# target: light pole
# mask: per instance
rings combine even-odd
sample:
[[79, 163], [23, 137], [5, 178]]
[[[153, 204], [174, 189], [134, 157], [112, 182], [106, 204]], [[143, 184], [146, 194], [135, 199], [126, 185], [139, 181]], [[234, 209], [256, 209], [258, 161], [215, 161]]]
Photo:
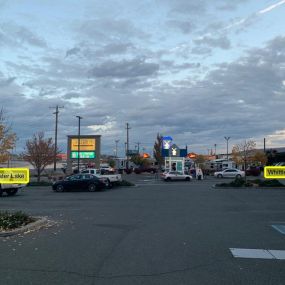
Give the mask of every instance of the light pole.
[[56, 118], [55, 123], [55, 141], [54, 158], [54, 171], [56, 171], [56, 167], [57, 153], [57, 142], [58, 126], [58, 119], [59, 109], [64, 108], [64, 106], [58, 106], [58, 105], [55, 107], [50, 107], [50, 109], [54, 109], [54, 108], [56, 109], [54, 113], [52, 113], [56, 115], [55, 118]]
[[231, 137], [224, 137], [227, 142], [227, 162], [228, 160], [228, 142], [230, 138]]
[[119, 140], [115, 140], [116, 147], [115, 148], [115, 153], [116, 159], [118, 156], [118, 152], [117, 154], [118, 150], [118, 144]]
[[80, 116], [76, 116], [78, 119], [78, 158], [77, 162], [78, 174], [79, 172], [80, 156], [80, 120], [83, 118]]

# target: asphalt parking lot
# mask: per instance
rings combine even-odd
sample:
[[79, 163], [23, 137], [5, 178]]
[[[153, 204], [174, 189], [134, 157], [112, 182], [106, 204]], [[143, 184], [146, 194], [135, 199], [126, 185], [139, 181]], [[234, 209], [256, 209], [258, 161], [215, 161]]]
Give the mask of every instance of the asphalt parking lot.
[[56, 224], [40, 230], [7, 238], [0, 238], [0, 263], [1, 285], [18, 284], [165, 284], [173, 285], [178, 284], [259, 284], [285, 284], [285, 259], [235, 258], [231, 252], [230, 248], [285, 250], [285, 235], [273, 228], [272, 225], [285, 225], [285, 191], [280, 189], [214, 189], [210, 186], [216, 181], [211, 178], [203, 181], [165, 183], [148, 175], [142, 176], [129, 176], [128, 180], [136, 181], [137, 187], [116, 188], [96, 193], [81, 192], [55, 193], [48, 187], [28, 187], [14, 197], [1, 197], [0, 202], [1, 210], [22, 210], [36, 216], [46, 216]]

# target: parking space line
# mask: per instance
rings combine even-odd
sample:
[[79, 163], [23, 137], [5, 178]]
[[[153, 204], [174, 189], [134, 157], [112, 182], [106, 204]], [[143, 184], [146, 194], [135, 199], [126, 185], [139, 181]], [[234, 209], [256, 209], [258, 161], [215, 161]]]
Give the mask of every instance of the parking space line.
[[243, 258], [262, 259], [270, 259], [285, 260], [285, 250], [274, 250], [256, 249], [252, 249], [234, 248], [230, 248], [231, 254], [232, 252], [233, 257], [238, 258]]
[[285, 225], [271, 225], [273, 228], [282, 234], [285, 235]]

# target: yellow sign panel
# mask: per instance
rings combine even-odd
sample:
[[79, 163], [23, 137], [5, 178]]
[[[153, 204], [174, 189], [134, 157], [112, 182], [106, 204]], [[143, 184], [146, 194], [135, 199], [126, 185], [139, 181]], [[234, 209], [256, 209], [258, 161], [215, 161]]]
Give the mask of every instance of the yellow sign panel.
[[25, 184], [29, 183], [29, 177], [30, 177], [28, 168], [0, 168], [0, 184]]
[[[80, 151], [94, 151], [96, 148], [96, 140], [93, 138], [83, 138], [81, 139], [80, 140]], [[71, 139], [71, 151], [78, 151], [78, 139]]]
[[264, 177], [269, 179], [273, 179], [275, 178], [280, 179], [285, 178], [285, 166], [266, 166], [264, 169]]

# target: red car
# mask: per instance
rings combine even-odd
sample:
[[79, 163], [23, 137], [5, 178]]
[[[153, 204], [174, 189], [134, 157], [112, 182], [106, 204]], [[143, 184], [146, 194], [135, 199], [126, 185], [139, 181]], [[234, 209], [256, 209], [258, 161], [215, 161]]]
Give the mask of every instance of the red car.
[[259, 167], [251, 167], [246, 170], [246, 175], [249, 176], [259, 176], [261, 172]]

